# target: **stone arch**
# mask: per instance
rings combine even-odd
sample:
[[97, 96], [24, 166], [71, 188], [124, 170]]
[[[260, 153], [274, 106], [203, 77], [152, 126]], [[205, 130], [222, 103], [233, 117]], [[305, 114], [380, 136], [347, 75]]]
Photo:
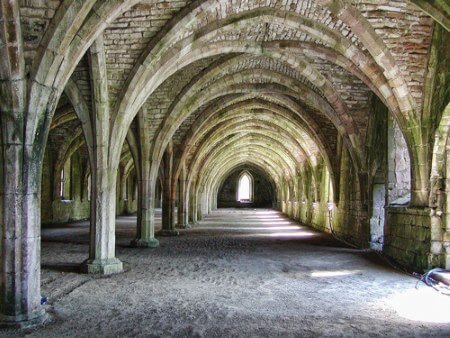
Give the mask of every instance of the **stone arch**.
[[59, 178], [59, 174], [67, 161], [79, 148], [85, 144], [83, 137], [81, 128], [77, 128], [74, 132], [71, 137], [67, 139], [59, 151], [57, 159], [55, 163], [54, 170], [54, 182], [53, 187], [54, 185], [54, 191], [53, 195], [55, 199], [59, 194], [61, 182]]
[[50, 131], [58, 127], [75, 120], [78, 118], [76, 114], [72, 105], [66, 105], [68, 106], [62, 108], [58, 110], [58, 115], [54, 117], [54, 118], [50, 127]]
[[[213, 94], [216, 95], [222, 95], [224, 91], [224, 89], [215, 89], [217, 93], [218, 94]], [[260, 88], [259, 87], [255, 87], [254, 85], [250, 87], [249, 86], [249, 90], [251, 87], [251, 90], [256, 91]], [[208, 96], [208, 100], [214, 97], [213, 95], [209, 95]], [[286, 90], [284, 89], [280, 89], [280, 92], [286, 92]], [[204, 103], [199, 103], [198, 106], [200, 106]], [[295, 94], [295, 92], [291, 94], [293, 95], [297, 95], [299, 94]], [[233, 87], [229, 89], [232, 90], [233, 90]], [[186, 107], [185, 103], [183, 106], [184, 107]], [[271, 90], [268, 91], [271, 92]], [[233, 93], [233, 91], [230, 92]], [[227, 91], [226, 93], [228, 93]]]
[[[344, 126], [339, 117], [336, 116], [332, 107], [327, 104], [321, 97], [315, 94], [305, 86], [294, 81], [282, 74], [276, 72], [264, 70], [261, 70], [256, 73], [252, 71], [240, 72], [236, 74], [225, 76], [218, 85], [202, 90], [203, 95], [206, 89], [208, 92], [207, 99], [199, 100], [192, 100], [191, 98], [197, 98], [196, 91], [201, 89], [202, 84], [191, 86], [189, 89], [178, 102], [173, 104], [171, 110], [176, 117], [169, 116], [165, 119], [171, 121], [170, 126], [168, 130], [161, 130], [156, 140], [155, 150], [163, 149], [169, 137], [180, 124], [186, 115], [195, 110], [200, 106], [213, 99], [227, 94], [236, 93], [237, 85], [226, 85], [229, 83], [242, 83], [246, 77], [250, 77], [254, 74], [260, 78], [264, 78], [268, 81], [274, 81], [282, 86], [279, 90], [299, 99], [304, 100], [318, 110], [325, 111], [328, 117], [334, 124], [338, 130], [343, 133]], [[255, 91], [259, 87], [253, 84], [248, 87], [248, 91]], [[355, 154], [354, 157], [357, 158], [363, 156]], [[153, 157], [157, 158], [156, 153]], [[344, 119], [351, 118], [347, 116]], [[292, 85], [286, 85], [292, 83]]]
[[[209, 178], [216, 178], [221, 176], [215, 171], [226, 171], [230, 167], [234, 164], [242, 162], [244, 160], [248, 162], [250, 157], [244, 154], [236, 155], [235, 149], [224, 146], [225, 152], [222, 152], [222, 162], [215, 162], [218, 163], [224, 163], [224, 165], [217, 167], [216, 165], [216, 170], [214, 171], [209, 170]], [[257, 163], [261, 166], [266, 169], [275, 182], [279, 181], [280, 171], [276, 168], [279, 168], [279, 165], [272, 161], [269, 156], [251, 156], [251, 162]], [[199, 180], [195, 178], [194, 171], [190, 170], [188, 178], [188, 190], [190, 189], [194, 182]], [[258, 151], [265, 153], [263, 148], [258, 148]], [[203, 171], [204, 174], [203, 177], [207, 176], [207, 171]], [[254, 151], [251, 149], [247, 148], [246, 151]], [[196, 190], [192, 193], [196, 194], [197, 188], [193, 188]], [[196, 182], [195, 186], [200, 184]], [[231, 154], [235, 154], [234, 156]]]
[[279, 190], [279, 178], [277, 178], [277, 169], [268, 164], [263, 158], [258, 158], [254, 156], [250, 158], [247, 156], [239, 156], [229, 160], [226, 165], [214, 171], [214, 175], [210, 175], [210, 178], [215, 178], [209, 180], [211, 187], [209, 189], [210, 193], [209, 197], [210, 205], [214, 205], [217, 198], [217, 193], [227, 177], [238, 167], [243, 165], [254, 166], [261, 169], [259, 170], [267, 175], [264, 177], [270, 182], [274, 195], [275, 200], [272, 202], [276, 203], [276, 197]]
[[[264, 135], [269, 135], [274, 138], [279, 134], [284, 133], [282, 127], [276, 120], [266, 119], [263, 120], [259, 119], [251, 119], [249, 115], [245, 115], [237, 118], [233, 117], [225, 120], [221, 119], [213, 120], [214, 125], [211, 125], [209, 132], [203, 139], [207, 139], [209, 135], [214, 135], [213, 139], [206, 141], [200, 140], [196, 142], [202, 142], [200, 147], [198, 147], [197, 152], [200, 156], [205, 153], [209, 152], [209, 149], [229, 135], [239, 132], [251, 132], [261, 134], [261, 131], [258, 130], [263, 123], [267, 123], [261, 127], [267, 133]], [[291, 150], [298, 149], [304, 157], [306, 161], [309, 161], [311, 155], [307, 155], [296, 137], [296, 133], [293, 133], [288, 127], [288, 131], [292, 133], [284, 137]]]
[[[253, 140], [247, 143], [238, 142], [239, 144], [235, 146], [231, 145], [226, 147], [222, 153], [222, 154], [215, 157], [224, 161], [221, 163], [226, 163], [230, 162], [229, 157], [234, 157], [243, 150], [246, 152], [250, 152], [254, 155], [250, 156], [253, 158], [256, 157], [261, 156], [265, 159], [273, 162], [272, 167], [274, 172], [284, 172], [286, 169], [288, 173], [289, 172], [287, 168], [283, 169], [283, 159], [281, 158], [276, 159], [277, 155], [276, 153], [268, 151], [264, 146], [264, 143], [259, 144]], [[222, 166], [209, 166], [214, 163], [210, 160], [205, 162], [203, 168], [203, 173], [200, 179], [199, 183], [199, 187], [210, 187], [210, 185], [215, 179], [215, 177], [219, 176], [218, 171], [221, 171]], [[264, 166], [268, 169], [270, 166], [267, 164]], [[200, 191], [197, 189], [197, 193]], [[272, 156], [274, 159], [272, 160]]]
[[110, 5], [111, 9], [109, 10], [105, 10], [106, 13], [116, 13], [121, 11], [119, 10], [122, 10], [126, 8], [128, 7], [126, 6], [131, 6], [132, 4], [132, 2], [128, 2], [126, 3], [120, 8], [112, 8], [112, 5], [111, 7]]
[[[184, 163], [187, 154], [192, 147], [192, 145], [197, 143], [209, 129], [208, 128], [204, 129], [202, 126], [207, 124], [212, 125], [216, 125], [218, 120], [217, 119], [212, 120], [210, 116], [214, 116], [214, 114], [227, 116], [223, 114], [231, 114], [234, 109], [259, 108], [265, 107], [272, 114], [281, 114], [280, 118], [285, 115], [286, 119], [289, 115], [289, 112], [283, 108], [271, 107], [271, 103], [267, 103], [256, 101], [250, 97], [251, 98], [242, 102], [240, 97], [227, 101], [222, 109], [217, 112], [213, 109], [207, 108], [197, 119], [199, 123], [195, 122], [193, 127], [186, 136], [182, 144], [186, 144], [186, 146], [181, 157], [180, 163]], [[313, 134], [311, 137], [313, 137], [309, 143], [305, 143], [303, 148], [313, 149], [315, 147], [313, 139], [317, 139], [317, 134], [321, 134], [320, 128], [314, 129]], [[331, 175], [334, 176], [333, 167], [327, 157], [327, 156], [331, 156], [331, 150], [325, 151], [321, 151], [330, 170]], [[326, 148], [326, 146], [321, 146], [328, 143], [325, 141], [319, 141], [324, 138], [320, 138], [317, 142], [319, 149]], [[285, 98], [273, 102], [277, 102], [285, 104], [290, 102], [290, 98]], [[292, 111], [295, 105], [288, 105]], [[314, 125], [315, 121], [311, 119], [311, 124]], [[301, 140], [303, 136], [295, 136]], [[243, 95], [242, 100], [249, 96]], [[179, 172], [179, 169], [177, 169], [177, 176]], [[332, 184], [336, 184], [335, 179]], [[310, 131], [306, 130], [307, 134]], [[203, 128], [202, 132], [199, 131]], [[264, 98], [266, 101], [268, 98]]]
[[[386, 45], [376, 33], [372, 26], [367, 20], [356, 8], [349, 4], [342, 1], [326, 0], [317, 0], [321, 5], [326, 6], [329, 10], [350, 27], [357, 37], [364, 45], [382, 70], [386, 79], [392, 83], [393, 91], [399, 105], [400, 109], [405, 115], [407, 121], [415, 118], [414, 115], [410, 115], [414, 109], [415, 102], [410, 93], [407, 85], [394, 59]], [[403, 131], [406, 126], [403, 124], [403, 120], [398, 117], [397, 118]], [[354, 51], [354, 47], [347, 50], [347, 56], [350, 56]]]
[[[410, 94], [408, 87], [388, 49], [369, 23], [355, 7], [341, 0], [320, 0], [323, 7], [312, 4], [311, 15], [289, 12], [287, 3], [266, 1], [247, 3], [239, 10], [225, 8], [226, 1], [199, 0], [186, 6], [151, 41], [130, 76], [123, 92], [135, 95], [124, 113], [130, 113], [129, 119], [157, 86], [156, 80], [164, 81], [171, 74], [194, 61], [213, 55], [220, 56], [236, 52], [257, 55], [266, 54], [284, 61], [304, 74], [310, 81], [305, 85], [316, 94], [310, 101], [324, 99], [333, 108], [330, 112], [339, 114], [339, 127], [348, 126], [342, 133], [351, 147], [360, 144], [357, 131], [348, 120], [342, 100], [324, 76], [309, 64], [295, 58], [285, 57], [294, 47], [307, 53], [317, 53], [340, 64], [367, 81], [369, 88], [382, 97], [397, 118], [404, 134], [413, 163], [413, 173], [419, 202], [423, 202], [429, 177], [427, 140], [423, 134], [424, 126]], [[11, 299], [11, 308], [1, 311], [17, 320], [34, 320], [43, 314], [39, 306], [39, 237], [26, 235], [37, 233], [40, 218], [39, 211], [26, 218], [13, 217], [9, 209], [22, 211], [39, 209], [38, 198], [44, 151], [53, 116], [63, 91], [69, 96], [84, 129], [91, 129], [88, 108], [79, 98], [80, 94], [75, 83], [70, 78], [77, 64], [91, 45], [94, 51], [98, 46], [95, 41], [115, 18], [138, 2], [137, 0], [117, 1], [62, 1], [39, 43], [38, 50], [27, 50], [22, 34], [19, 1], [6, 1], [1, 10], [3, 26], [0, 30], [2, 45], [0, 49], [4, 67], [0, 68], [1, 94], [1, 117], [2, 158], [7, 158], [11, 165], [1, 165], [2, 182], [11, 177], [11, 183], [2, 187], [3, 200], [0, 210], [9, 213], [7, 226], [20, 231], [19, 236], [4, 246], [14, 249], [18, 260], [25, 261], [36, 268], [24, 277], [16, 271], [17, 266], [8, 261], [2, 269], [10, 274], [5, 289]], [[238, 157], [242, 161], [255, 154], [256, 160], [275, 171], [280, 169], [288, 171], [275, 177], [291, 189], [284, 194], [294, 196], [289, 175], [298, 175], [300, 170], [309, 170], [311, 166], [300, 161], [298, 157], [305, 156], [313, 162], [316, 152], [311, 156], [302, 144], [298, 154], [292, 151], [293, 142], [277, 146], [289, 160], [283, 162], [280, 158], [266, 163], [262, 157], [271, 153], [263, 151], [263, 140], [256, 131], [246, 139], [243, 135], [237, 136], [232, 149], [242, 151], [238, 143], [243, 141], [246, 146], [256, 139], [256, 143]], [[241, 27], [250, 26], [257, 22], [274, 22], [297, 32], [303, 32], [316, 40], [312, 44], [324, 44], [313, 48], [293, 46], [289, 41], [273, 41], [246, 45], [248, 38], [234, 46], [232, 42], [214, 42]], [[285, 74], [273, 84], [250, 84], [255, 78], [250, 76], [238, 86], [230, 86], [229, 96], [248, 95], [248, 90], [280, 100], [294, 98], [293, 94], [297, 88], [289, 90], [290, 77]], [[121, 151], [129, 129], [127, 123], [116, 123], [118, 134], [107, 131], [105, 139], [114, 139], [115, 143], [107, 145], [107, 159], [103, 167], [125, 167], [121, 160], [130, 162], [129, 154], [122, 156]], [[199, 184], [214, 186], [214, 173], [221, 173], [224, 168], [210, 165], [206, 176], [193, 178]], [[444, 18], [438, 4], [427, 10], [423, 2], [411, 0], [429, 12], [448, 29], [446, 12]], [[308, 144], [307, 132], [321, 136], [306, 120], [304, 143]], [[70, 121], [74, 116], [64, 114], [53, 126]], [[89, 133], [84, 131], [85, 141], [93, 159]], [[352, 153], [354, 160], [364, 170], [365, 161]], [[437, 187], [433, 193], [439, 194], [442, 177], [436, 177]], [[117, 109], [111, 117], [119, 122], [122, 116]], [[265, 100], [258, 109], [269, 109], [269, 100]], [[446, 156], [446, 151], [436, 150], [436, 158]], [[148, 68], [149, 73], [141, 78], [135, 75]], [[28, 53], [36, 56], [31, 64], [27, 64]], [[264, 129], [274, 139], [275, 128]], [[431, 195], [432, 203], [440, 204], [438, 196]], [[327, 155], [321, 148], [321, 142], [316, 142], [323, 158]], [[221, 158], [228, 160], [231, 154], [224, 151]], [[209, 45], [223, 50], [207, 51]], [[235, 81], [237, 77], [224, 77], [220, 79]], [[166, 68], [158, 72], [155, 65], [162, 65]], [[19, 195], [27, 197], [14, 200], [11, 196]], [[114, 239], [103, 244], [115, 246]], [[348, 37], [341, 29], [350, 30]], [[446, 148], [448, 143], [436, 142]], [[270, 107], [279, 113], [279, 107]], [[165, 150], [163, 145], [156, 152]], [[31, 295], [30, 299], [20, 298]], [[173, 136], [168, 133], [163, 138]], [[330, 163], [334, 167], [340, 163]]]
[[448, 4], [445, 4], [445, 0], [444, 1], [440, 0], [435, 1], [415, 0], [408, 0], [412, 3], [419, 7], [423, 11], [429, 15], [437, 22], [441, 25], [448, 31], [450, 32], [450, 14]]
[[[345, 49], [347, 52], [349, 49]], [[354, 48], [353, 49], [352, 51], [354, 53]], [[134, 101], [134, 99], [131, 100]], [[234, 21], [232, 21], [234, 23]], [[347, 45], [345, 45], [347, 47]], [[348, 46], [350, 46], [349, 44]], [[126, 96], [125, 94], [124, 96]], [[288, 15], [288, 14], [285, 14]], [[284, 18], [284, 17], [283, 18]], [[354, 46], [353, 46], [354, 47]], [[136, 68], [137, 69], [137, 68]], [[120, 114], [119, 115], [120, 115]]]
[[[202, 49], [190, 51], [190, 54], [199, 54], [194, 57], [196, 58], [185, 56], [183, 57], [190, 62], [192, 62], [198, 59], [213, 55], [219, 53], [224, 50], [231, 52], [242, 52], [259, 54], [261, 53], [261, 49], [258, 44], [247, 42], [245, 44], [241, 42], [220, 42], [222, 43], [216, 43], [215, 47], [208, 43], [208, 52], [202, 52]], [[187, 64], [187, 61], [183, 63], [179, 61], [172, 61], [178, 65], [170, 71], [170, 72], [156, 82], [152, 81], [149, 82], [151, 86], [148, 90], [146, 95], [144, 91], [140, 92], [142, 97], [148, 97], [153, 89], [166, 78], [178, 69]], [[134, 115], [130, 113], [128, 114], [125, 113], [116, 115], [122, 119], [128, 119], [122, 123], [130, 123], [132, 118]], [[165, 150], [164, 144], [167, 144], [168, 137], [165, 137], [162, 141], [162, 146], [157, 147], [159, 155], [154, 157], [159, 158], [164, 148]], [[342, 130], [342, 126], [347, 123], [351, 123], [352, 118], [347, 116], [343, 120], [347, 122], [338, 122], [339, 130]], [[136, 101], [132, 101], [132, 97], [127, 96], [127, 101], [131, 102], [136, 108], [141, 104]], [[355, 149], [360, 148], [356, 145], [358, 141], [358, 137], [352, 137], [349, 141], [350, 144], [356, 142]], [[118, 127], [122, 122], [116, 120], [115, 127], [115, 131], [120, 135]], [[356, 127], [352, 126], [348, 131], [347, 135], [353, 135]], [[330, 117], [337, 119], [328, 108], [324, 111], [330, 111]], [[176, 124], [170, 124], [174, 127], [182, 123], [180, 121]], [[173, 118], [171, 117], [165, 120], [172, 122]], [[134, 111], [134, 108], [130, 107], [129, 106], [130, 112]], [[234, 50], [229, 45], [234, 43]], [[356, 155], [354, 159], [359, 159]], [[311, 93], [312, 95], [316, 95], [315, 93]], [[162, 73], [162, 70], [157, 71]], [[299, 91], [304, 93], [304, 90]], [[320, 102], [323, 99], [319, 98]], [[310, 101], [312, 104], [314, 101]], [[157, 138], [161, 140], [161, 137]]]
[[[304, 112], [299, 113], [301, 110], [289, 97], [272, 95], [269, 101], [269, 97], [263, 97], [259, 95], [254, 95], [244, 94], [235, 98], [231, 98], [224, 103], [220, 110], [213, 106], [211, 106], [205, 109], [203, 113], [199, 115], [197, 119], [185, 137], [183, 144], [186, 144], [186, 151], [189, 151], [192, 146], [201, 136], [205, 134], [208, 129], [202, 127], [215, 122], [211, 119], [216, 115], [221, 115], [241, 109], [246, 109], [261, 108], [285, 118], [290, 118], [298, 123], [300, 129], [304, 130], [311, 140], [307, 144], [310, 148], [316, 146], [330, 159], [332, 153], [320, 129], [315, 121]], [[224, 95], [229, 94], [225, 91]]]
[[[256, 149], [257, 147], [261, 150], [263, 154], [266, 153], [267, 155], [271, 154], [274, 159], [270, 158], [266, 159], [273, 161], [274, 165], [271, 167], [278, 168], [282, 168], [284, 172], [292, 173], [293, 167], [293, 163], [289, 164], [281, 155], [276, 153], [272, 151], [269, 151], [263, 147], [264, 144], [262, 140], [249, 140], [244, 143], [239, 136], [231, 139], [221, 144], [220, 148], [216, 148], [212, 153], [208, 154], [208, 158], [202, 161], [203, 162], [197, 161], [191, 166], [193, 172], [197, 172], [196, 171], [201, 163], [204, 167], [203, 172], [206, 174], [208, 171], [208, 163], [211, 162], [212, 156], [216, 156], [218, 154], [216, 158], [220, 158], [218, 153], [222, 152], [229, 156], [233, 156], [232, 155], [231, 151], [237, 151], [239, 147], [252, 146], [254, 147], [249, 149]], [[252, 144], [251, 142], [255, 142]], [[284, 152], [280, 153], [283, 154]]]
[[[352, 53], [356, 52], [355, 51], [354, 47], [351, 51]], [[347, 49], [347, 51], [348, 51], [348, 50]], [[353, 55], [354, 55], [355, 54], [353, 54]]]
[[281, 140], [274, 137], [280, 134], [271, 133], [266, 129], [257, 130], [250, 128], [246, 129], [243, 133], [238, 132], [235, 130], [226, 130], [227, 126], [223, 126], [224, 134], [223, 133], [224, 138], [217, 138], [210, 143], [205, 145], [205, 149], [214, 149], [211, 151], [198, 151], [196, 155], [193, 159], [188, 169], [195, 171], [200, 165], [203, 165], [202, 161], [207, 158], [213, 158], [212, 155], [221, 151], [225, 146], [230, 145], [242, 139], [254, 140], [256, 142], [261, 142], [265, 140], [272, 143], [279, 152], [284, 155], [281, 159], [281, 155], [277, 155], [280, 159], [280, 163], [284, 163], [283, 167], [290, 172], [293, 173], [297, 163], [295, 157], [290, 152], [288, 147], [280, 141]]
[[[298, 29], [308, 27], [307, 34], [312, 34], [319, 39], [324, 39], [324, 41], [329, 43], [336, 48], [345, 55], [351, 51], [350, 58], [354, 57], [357, 52], [356, 47], [335, 32], [332, 31], [327, 27], [311, 21], [310, 19], [303, 18], [299, 15], [272, 9], [260, 9], [252, 11], [244, 12], [235, 17], [229, 18], [219, 25], [225, 28], [229, 21], [233, 24], [227, 26], [233, 28], [242, 20], [247, 20], [250, 18], [257, 18], [261, 21], [270, 16], [270, 21], [280, 19], [283, 25], [290, 24], [296, 26]], [[204, 29], [206, 33], [212, 29], [218, 29], [218, 23]], [[199, 35], [202, 33], [197, 33], [196, 38], [200, 39]], [[305, 19], [309, 23], [305, 25]], [[303, 27], [299, 22], [303, 21]], [[325, 38], [329, 33], [328, 40]], [[361, 54], [359, 58], [364, 58]], [[136, 71], [139, 69], [136, 65]], [[339, 40], [339, 44], [335, 42]], [[158, 53], [160, 50], [157, 47]]]
[[80, 91], [77, 85], [74, 80], [69, 80], [64, 90], [72, 105], [77, 118], [80, 120], [84, 138], [88, 149], [90, 165], [93, 166], [94, 162], [94, 155], [93, 151], [94, 139], [93, 130], [91, 120], [89, 107], [86, 101]]
[[[211, 201], [209, 205], [212, 205], [212, 210], [216, 210], [219, 205], [219, 192], [221, 192], [224, 186], [229, 179], [246, 172], [250, 172], [251, 175], [253, 172], [261, 177], [269, 184], [268, 189], [272, 193], [271, 197], [272, 207], [276, 201], [276, 187], [274, 182], [272, 178], [269, 173], [265, 171], [263, 167], [258, 164], [248, 161], [243, 161], [237, 163], [230, 167], [228, 165], [225, 171], [221, 171], [220, 175], [216, 179], [212, 184], [211, 192], [209, 197]], [[236, 194], [233, 195], [235, 201], [237, 199], [237, 185], [236, 187]], [[254, 202], [257, 202], [256, 192], [254, 192]], [[238, 178], [234, 183], [238, 185]], [[229, 202], [231, 205], [237, 205], [234, 203]], [[255, 190], [256, 181], [255, 182], [254, 188]]]

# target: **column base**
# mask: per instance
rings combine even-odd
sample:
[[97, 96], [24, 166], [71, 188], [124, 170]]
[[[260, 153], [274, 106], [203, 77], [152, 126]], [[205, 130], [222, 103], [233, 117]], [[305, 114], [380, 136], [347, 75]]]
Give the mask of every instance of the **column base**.
[[154, 248], [159, 246], [159, 242], [156, 238], [146, 239], [139, 239], [137, 238], [132, 241], [131, 241], [130, 245], [133, 247], [148, 248]]
[[108, 275], [123, 272], [123, 264], [120, 260], [116, 258], [106, 259], [102, 260], [100, 259], [92, 260], [88, 260], [83, 263], [84, 271], [89, 274], [97, 274]]
[[45, 311], [42, 307], [41, 309], [31, 314], [25, 315], [11, 316], [0, 314], [0, 328], [6, 328], [25, 329], [30, 328], [41, 325], [49, 318], [48, 313], [47, 315]]
[[170, 230], [166, 229], [162, 229], [156, 234], [163, 237], [178, 236], [179, 234], [179, 232], [177, 230], [171, 229]]
[[177, 227], [175, 228], [184, 229], [190, 229], [191, 227], [191, 225], [189, 224], [179, 224], [175, 226]]

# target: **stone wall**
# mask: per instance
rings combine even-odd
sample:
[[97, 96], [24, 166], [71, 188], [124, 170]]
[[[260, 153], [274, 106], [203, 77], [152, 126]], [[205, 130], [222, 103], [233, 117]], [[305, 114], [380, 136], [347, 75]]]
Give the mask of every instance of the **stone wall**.
[[[346, 150], [342, 148], [340, 177], [339, 184], [339, 195], [334, 194], [334, 198], [339, 197], [338, 202], [334, 202], [330, 192], [330, 179], [325, 170], [322, 170], [318, 200], [314, 200], [311, 186], [306, 186], [310, 191], [303, 191], [299, 199], [299, 211], [294, 215], [289, 215], [294, 219], [298, 220], [302, 223], [323, 231], [331, 232], [338, 238], [362, 247], [366, 247], [369, 245], [370, 231], [368, 224], [368, 212], [362, 209], [361, 195], [358, 178], [355, 174], [351, 160]], [[306, 179], [310, 183], [309, 175]]]
[[388, 151], [388, 118], [389, 113], [387, 107], [373, 94], [370, 106], [371, 107], [369, 125], [369, 132], [366, 138], [367, 159], [369, 174], [368, 195], [368, 205], [370, 213], [370, 247], [381, 252], [384, 239], [384, 228], [386, 220], [387, 190], [387, 172], [388, 165], [387, 161]]
[[[44, 159], [42, 180], [41, 203], [41, 215], [43, 224], [60, 223], [89, 219], [90, 215], [90, 202], [88, 194], [88, 184], [84, 165], [81, 160], [78, 153], [73, 154], [65, 165], [66, 177], [64, 184], [65, 186], [65, 193], [63, 198], [60, 196], [55, 196], [55, 184], [59, 178], [59, 175], [55, 180], [54, 161], [52, 151], [47, 151]], [[117, 190], [116, 215], [131, 214], [137, 212], [137, 194], [135, 193], [136, 181], [136, 177], [134, 171], [127, 179], [127, 183], [128, 187], [127, 192], [122, 192], [120, 183], [121, 175], [118, 175]]]
[[126, 179], [127, 189], [125, 186], [125, 191], [122, 191], [122, 186], [120, 183], [121, 175], [118, 175], [117, 188], [116, 213], [116, 215], [127, 215], [136, 214], [138, 206], [137, 181], [135, 170], [134, 169]]
[[428, 260], [430, 251], [431, 241], [431, 221], [429, 208], [418, 208], [397, 207], [393, 208], [389, 208], [387, 212], [387, 225], [385, 229], [384, 254], [393, 259], [397, 262], [416, 271], [420, 269], [426, 270], [429, 266]]
[[42, 223], [62, 223], [72, 221], [88, 219], [90, 215], [90, 203], [87, 196], [86, 188], [83, 183], [83, 169], [81, 161], [78, 154], [74, 154], [68, 162], [70, 165], [69, 167], [65, 166], [65, 190], [64, 199], [59, 196], [54, 196], [55, 190], [55, 176], [53, 159], [51, 154], [48, 150], [44, 160], [42, 181], [41, 202]]
[[[306, 186], [300, 198], [298, 216], [293, 217], [303, 223], [324, 231], [331, 232], [338, 238], [361, 247], [371, 247], [377, 250], [383, 249], [383, 253], [396, 262], [415, 271], [427, 270], [432, 264], [430, 255], [431, 241], [431, 220], [429, 208], [413, 208], [397, 205], [386, 208], [388, 194], [390, 203], [408, 194], [410, 189], [410, 160], [405, 141], [396, 122], [390, 117], [386, 108], [375, 96], [371, 101], [370, 121], [366, 143], [368, 165], [370, 174], [368, 183], [361, 183], [353, 168], [352, 162], [346, 150], [342, 150], [340, 161], [339, 200], [336, 204], [327, 202], [327, 192], [329, 182], [323, 173], [320, 185], [320, 197], [318, 201], [313, 200], [312, 185]], [[313, 173], [303, 172], [304, 178], [307, 182], [312, 182]], [[367, 200], [362, 198], [366, 194]], [[382, 242], [378, 241], [382, 237]]]
[[[369, 115], [368, 132], [366, 136], [366, 142], [368, 174], [360, 177], [355, 173], [353, 163], [346, 150], [341, 150], [339, 184], [339, 192], [334, 194], [338, 203], [333, 203], [328, 194], [330, 187], [329, 178], [322, 172], [320, 186], [320, 197], [318, 201], [314, 201], [312, 194], [312, 184], [306, 185], [300, 201], [299, 220], [318, 229], [334, 233], [339, 238], [363, 247], [371, 246], [377, 250], [381, 250], [383, 233], [385, 222], [385, 195], [388, 191], [394, 191], [397, 197], [409, 193], [408, 179], [410, 174], [409, 170], [409, 158], [403, 137], [393, 119], [389, 117], [387, 108], [376, 96], [372, 96], [369, 103]], [[391, 134], [391, 156], [399, 159], [390, 161], [392, 180], [388, 190], [387, 180], [388, 156], [388, 129]], [[306, 182], [311, 182], [312, 173], [304, 172]], [[360, 182], [361, 177], [365, 177], [365, 181]], [[390, 120], [390, 128], [388, 128], [388, 120]]]
[[[438, 197], [445, 189], [441, 184], [445, 178], [438, 176], [446, 172], [445, 167], [447, 159], [445, 155], [439, 154], [435, 157], [434, 169], [432, 175], [432, 187], [431, 206], [437, 209], [421, 208], [388, 208], [387, 222], [385, 230], [385, 253], [399, 263], [412, 269], [420, 269], [425, 270], [437, 266], [446, 267], [445, 250], [443, 246], [447, 218], [444, 197]], [[423, 118], [424, 124], [430, 127], [429, 134], [432, 143], [435, 136], [434, 131], [438, 126], [439, 122], [450, 97], [449, 80], [450, 67], [449, 44], [444, 42], [449, 40], [450, 34], [438, 25], [434, 25], [433, 41], [429, 55], [428, 66], [423, 94], [424, 95]], [[436, 138], [436, 142], [440, 142], [440, 138]], [[446, 124], [444, 118], [441, 123]], [[446, 148], [445, 143], [441, 147]]]
[[367, 208], [367, 200], [363, 201], [361, 196], [365, 193], [360, 188], [367, 188], [361, 184], [360, 179], [355, 171], [352, 161], [347, 151], [343, 147], [340, 162], [339, 197], [338, 204], [334, 207], [332, 215], [333, 232], [337, 237], [361, 247], [366, 247], [369, 245], [370, 233]]

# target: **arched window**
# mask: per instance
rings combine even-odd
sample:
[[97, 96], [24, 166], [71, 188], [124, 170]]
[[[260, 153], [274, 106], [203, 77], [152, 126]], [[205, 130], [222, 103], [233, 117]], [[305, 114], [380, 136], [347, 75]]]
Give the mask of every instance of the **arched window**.
[[239, 181], [238, 182], [238, 201], [245, 202], [251, 202], [253, 199], [253, 181], [251, 176], [246, 172], [244, 172], [240, 177]]
[[71, 176], [72, 172], [71, 167], [71, 158], [67, 159], [59, 174], [59, 196], [61, 200], [71, 200], [72, 196]]
[[89, 174], [87, 178], [87, 200], [90, 201], [91, 197], [91, 175]]
[[63, 168], [60, 173], [60, 189], [59, 194], [61, 199], [64, 199], [65, 185], [65, 172]]

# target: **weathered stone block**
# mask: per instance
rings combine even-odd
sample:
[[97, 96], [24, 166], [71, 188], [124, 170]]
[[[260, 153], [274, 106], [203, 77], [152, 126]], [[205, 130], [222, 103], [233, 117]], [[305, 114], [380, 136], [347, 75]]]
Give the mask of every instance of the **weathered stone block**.
[[116, 258], [110, 259], [101, 259], [90, 261], [85, 261], [84, 265], [86, 273], [93, 274], [98, 274], [107, 275], [112, 274], [119, 273], [123, 272], [123, 264], [120, 260]]

